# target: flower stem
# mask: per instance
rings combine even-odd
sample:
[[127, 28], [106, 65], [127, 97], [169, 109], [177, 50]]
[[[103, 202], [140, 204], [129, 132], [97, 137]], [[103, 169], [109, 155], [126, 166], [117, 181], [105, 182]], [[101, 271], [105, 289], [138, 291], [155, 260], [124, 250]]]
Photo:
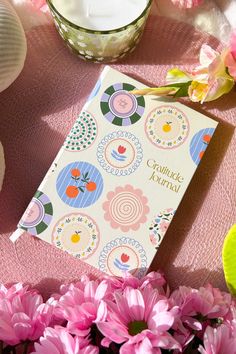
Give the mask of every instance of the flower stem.
[[0, 341], [0, 354], [3, 354], [3, 341]]
[[28, 352], [28, 347], [29, 343], [27, 340], [24, 344], [23, 349], [23, 353], [21, 354], [27, 354]]
[[12, 351], [12, 346], [8, 345], [3, 349], [3, 354], [10, 354]]

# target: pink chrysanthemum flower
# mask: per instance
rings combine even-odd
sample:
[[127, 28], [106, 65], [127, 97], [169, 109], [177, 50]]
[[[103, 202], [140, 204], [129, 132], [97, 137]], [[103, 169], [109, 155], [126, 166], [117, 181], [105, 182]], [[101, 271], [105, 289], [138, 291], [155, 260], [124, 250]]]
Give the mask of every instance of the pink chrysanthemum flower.
[[107, 311], [106, 304], [102, 301], [108, 294], [108, 282], [104, 280], [100, 282], [90, 280], [86, 277], [83, 277], [81, 281], [75, 284], [71, 284], [68, 286], [64, 286], [61, 290], [63, 294], [59, 299], [56, 306], [56, 313], [58, 317], [67, 321], [68, 321], [67, 326], [68, 330], [73, 334], [80, 336], [87, 336], [90, 332], [92, 325], [98, 321], [102, 321], [106, 319]]
[[160, 294], [149, 285], [144, 289], [134, 289], [130, 287], [126, 287], [123, 294], [118, 291], [114, 294], [115, 302], [107, 301], [108, 311], [107, 322], [97, 322], [97, 326], [100, 331], [105, 337], [101, 344], [108, 347], [112, 341], [119, 344], [123, 344], [120, 349], [120, 354], [137, 353], [150, 353], [155, 351], [155, 353], [161, 353], [160, 348], [167, 349], [182, 349], [179, 344], [168, 332], [174, 322], [175, 317], [178, 312], [178, 307], [170, 308], [168, 299]]
[[17, 295], [21, 296], [22, 295], [26, 293], [28, 289], [28, 286], [23, 286], [23, 284], [21, 283], [17, 283], [8, 288], [6, 287], [2, 284], [0, 284], [0, 301], [4, 299], [6, 299], [10, 300]]
[[209, 326], [208, 326], [205, 331], [203, 341], [204, 347], [200, 346], [198, 350], [202, 354], [236, 354], [236, 339], [235, 334], [233, 335], [230, 327], [227, 326], [223, 324], [216, 328], [213, 328]]
[[181, 311], [180, 318], [182, 322], [190, 328], [194, 330], [201, 331], [204, 327], [203, 323], [208, 324], [208, 320], [217, 320], [219, 319], [223, 321], [227, 316], [230, 310], [232, 299], [230, 295], [226, 293], [222, 292], [218, 289], [214, 288], [210, 285], [206, 285], [208, 286], [202, 287], [198, 290], [182, 286], [171, 294], [170, 299], [174, 305], [178, 305]]
[[203, 0], [171, 0], [174, 5], [176, 5], [181, 8], [191, 8], [201, 5], [203, 2]]
[[43, 301], [42, 296], [38, 294], [36, 290], [28, 290], [28, 287], [23, 287], [22, 284], [17, 284], [8, 289], [6, 289], [2, 284], [0, 287], [0, 340], [1, 340], [10, 345], [17, 345], [22, 341], [38, 339], [43, 333], [44, 329], [50, 325], [53, 318], [53, 307], [49, 304], [44, 304]]
[[152, 286], [153, 289], [157, 289], [160, 294], [167, 294], [163, 287], [167, 287], [167, 291], [169, 290], [168, 289], [165, 278], [161, 272], [151, 272], [147, 274], [147, 275], [140, 279], [127, 272], [123, 274], [125, 275], [121, 278], [109, 276], [105, 276], [104, 279], [109, 283], [112, 294], [114, 293], [114, 291], [118, 290], [122, 291], [128, 286], [135, 289], [143, 289], [148, 285]]
[[58, 327], [54, 328], [46, 328], [44, 334], [40, 339], [40, 343], [35, 343], [35, 351], [31, 354], [99, 354], [99, 349], [89, 344], [89, 342], [84, 338], [75, 337], [68, 333], [67, 329], [62, 327]]

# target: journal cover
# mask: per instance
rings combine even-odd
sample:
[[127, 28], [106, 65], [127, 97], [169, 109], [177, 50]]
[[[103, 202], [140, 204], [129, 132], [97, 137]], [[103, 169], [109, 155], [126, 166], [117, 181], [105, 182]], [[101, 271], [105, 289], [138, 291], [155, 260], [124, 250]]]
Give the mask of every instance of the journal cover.
[[174, 216], [177, 208], [201, 160], [214, 133], [217, 123], [213, 120], [177, 102], [170, 103], [148, 96], [135, 96], [128, 91], [147, 87], [131, 78], [106, 66], [56, 158], [18, 224], [18, 228], [25, 230], [32, 235], [52, 244], [61, 249], [111, 275], [120, 275], [126, 270], [141, 278], [147, 270]]

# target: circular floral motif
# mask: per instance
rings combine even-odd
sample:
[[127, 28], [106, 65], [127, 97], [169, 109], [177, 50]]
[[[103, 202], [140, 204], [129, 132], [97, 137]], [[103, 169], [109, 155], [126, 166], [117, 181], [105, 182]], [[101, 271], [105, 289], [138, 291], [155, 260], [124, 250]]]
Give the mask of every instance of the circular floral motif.
[[130, 132], [119, 131], [111, 133], [104, 137], [98, 146], [97, 153], [97, 159], [101, 166], [105, 171], [114, 175], [120, 176], [124, 176], [129, 175], [135, 171], [139, 166], [142, 160], [143, 154], [142, 147], [138, 139]]
[[59, 248], [80, 259], [87, 259], [94, 253], [98, 246], [100, 238], [100, 235], [98, 227], [94, 220], [90, 217], [84, 214], [80, 213], [73, 213], [68, 215], [64, 216], [58, 221], [53, 230], [52, 236], [52, 240], [53, 244]]
[[213, 128], [207, 128], [201, 130], [197, 133], [194, 136], [191, 141], [190, 146], [190, 154], [195, 164], [198, 165], [200, 162], [207, 148], [214, 133], [215, 129]]
[[101, 252], [99, 258], [99, 269], [104, 272], [116, 276], [122, 276], [124, 272], [128, 271], [134, 275], [140, 278], [146, 273], [147, 267], [147, 259], [145, 250], [139, 242], [131, 238], [127, 237], [120, 237], [122, 238], [117, 238], [106, 245]]
[[172, 220], [175, 213], [175, 210], [171, 208], [168, 208], [157, 215], [152, 222], [149, 228], [149, 236], [152, 244], [157, 248], [159, 247], [164, 236]]
[[105, 212], [104, 217], [106, 221], [110, 222], [111, 227], [116, 229], [120, 228], [124, 233], [130, 230], [138, 230], [141, 224], [145, 223], [147, 219], [146, 215], [149, 213], [148, 200], [143, 194], [140, 189], [134, 189], [131, 185], [127, 185], [124, 187], [117, 187], [114, 192], [112, 191], [107, 194], [107, 200], [103, 204], [103, 208]]
[[83, 111], [79, 116], [69, 134], [68, 135], [64, 144], [64, 148], [69, 151], [75, 152], [82, 151], [90, 147], [94, 142], [96, 138], [97, 132], [97, 124], [95, 119], [90, 113]]
[[98, 200], [101, 195], [103, 188], [103, 181], [102, 177], [100, 173], [96, 167], [86, 162], [78, 162], [78, 161], [69, 164], [59, 173], [56, 184], [57, 191], [62, 201], [72, 207], [77, 208], [84, 208], [89, 206], [93, 204]]
[[133, 124], [137, 122], [142, 116], [144, 112], [145, 106], [145, 101], [143, 96], [135, 96], [129, 93], [129, 91], [135, 90], [135, 86], [125, 83], [118, 83], [111, 86], [106, 90], [102, 96], [100, 104], [102, 113], [107, 120], [113, 124], [119, 126], [128, 126]]
[[26, 210], [21, 219], [18, 226], [33, 235], [38, 235], [47, 229], [52, 219], [53, 213], [53, 209], [52, 204], [49, 199], [48, 196], [40, 191], [37, 191]]
[[156, 108], [149, 114], [147, 118], [145, 127], [147, 136], [150, 141], [157, 147], [163, 149], [171, 149], [176, 148], [182, 144], [186, 139], [188, 135], [189, 131], [189, 123], [187, 118], [183, 112], [176, 108], [171, 106], [164, 105]]

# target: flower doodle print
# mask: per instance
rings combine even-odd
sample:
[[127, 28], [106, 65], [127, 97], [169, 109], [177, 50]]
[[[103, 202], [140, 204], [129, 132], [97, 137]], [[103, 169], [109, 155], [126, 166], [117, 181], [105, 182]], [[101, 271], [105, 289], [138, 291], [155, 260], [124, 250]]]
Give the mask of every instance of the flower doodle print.
[[60, 173], [57, 180], [57, 191], [61, 199], [67, 204], [73, 207], [77, 208], [81, 208], [89, 206], [93, 204], [97, 201], [101, 194], [103, 189], [103, 181], [102, 177], [100, 173], [96, 167], [86, 162], [74, 162], [74, 163], [67, 165]]

